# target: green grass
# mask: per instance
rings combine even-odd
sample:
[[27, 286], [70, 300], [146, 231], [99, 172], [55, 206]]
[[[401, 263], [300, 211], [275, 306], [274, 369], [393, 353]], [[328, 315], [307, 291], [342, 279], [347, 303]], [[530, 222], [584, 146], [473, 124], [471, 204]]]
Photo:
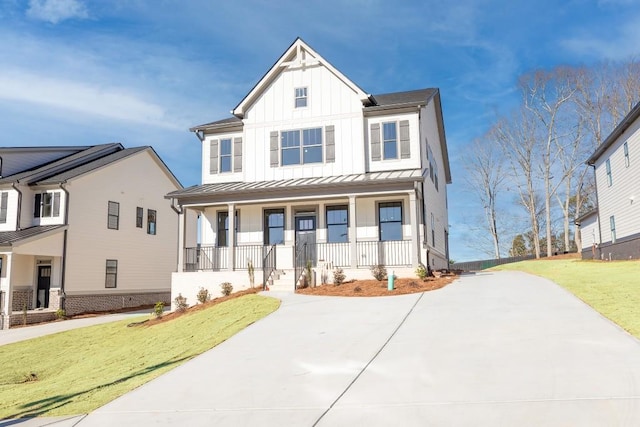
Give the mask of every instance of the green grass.
[[560, 285], [568, 290], [605, 316], [635, 336], [640, 338], [640, 261], [615, 261], [611, 262], [593, 261], [584, 261], [576, 259], [562, 259], [558, 260], [545, 260], [525, 261], [496, 267], [491, 270], [519, 270], [547, 278]]
[[[97, 408], [219, 344], [249, 325], [276, 310], [280, 304], [276, 299], [255, 295], [248, 295], [221, 303], [210, 308], [192, 312], [173, 320], [150, 326], [126, 327], [134, 319], [79, 329], [0, 347], [0, 419], [43, 415], [51, 416], [87, 413]], [[27, 381], [32, 374], [36, 374], [37, 380]]]

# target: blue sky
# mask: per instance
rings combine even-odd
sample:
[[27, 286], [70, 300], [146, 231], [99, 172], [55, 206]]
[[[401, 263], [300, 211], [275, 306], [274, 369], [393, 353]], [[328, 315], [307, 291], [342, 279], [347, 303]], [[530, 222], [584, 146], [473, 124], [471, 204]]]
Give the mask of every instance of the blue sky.
[[466, 143], [486, 132], [497, 112], [506, 112], [519, 102], [515, 85], [518, 75], [534, 68], [561, 65], [587, 65], [603, 60], [624, 60], [638, 54], [640, 43], [640, 3], [629, 0], [522, 1], [460, 0], [455, 2], [360, 0], [289, 1], [139, 0], [0, 0], [0, 145], [89, 145], [117, 141], [129, 146], [152, 145], [185, 186], [200, 183], [200, 146], [188, 127], [225, 117], [298, 35], [369, 94], [435, 87], [441, 89], [445, 124], [454, 184], [449, 186], [451, 257], [459, 261], [487, 257], [469, 242], [477, 240], [476, 225], [483, 213], [466, 188], [460, 157]]

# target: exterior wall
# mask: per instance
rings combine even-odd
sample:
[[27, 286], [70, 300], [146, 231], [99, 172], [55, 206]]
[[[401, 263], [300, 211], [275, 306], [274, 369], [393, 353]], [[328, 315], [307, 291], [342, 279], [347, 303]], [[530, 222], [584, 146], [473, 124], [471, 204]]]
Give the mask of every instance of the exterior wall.
[[[612, 259], [627, 259], [629, 254], [628, 245], [612, 245], [612, 236], [610, 224], [610, 217], [615, 216], [616, 243], [640, 233], [640, 189], [637, 185], [640, 181], [640, 119], [638, 119], [623, 133], [619, 139], [600, 156], [595, 164], [595, 172], [598, 194], [598, 212], [602, 234], [602, 255], [608, 259], [608, 252], [612, 253]], [[606, 169], [606, 159], [610, 160], [612, 176], [612, 185], [609, 187]], [[629, 166], [626, 166], [623, 145], [626, 141], [628, 145], [629, 159]], [[633, 255], [634, 258], [640, 257], [640, 250]]]
[[[56, 319], [56, 315], [55, 310], [46, 310], [42, 311], [33, 311], [27, 312], [26, 319], [26, 324], [28, 325], [51, 321]], [[25, 317], [23, 313], [17, 313], [15, 312], [10, 315], [10, 319], [9, 323], [10, 327], [17, 326], [25, 324]]]
[[71, 295], [67, 295], [65, 303], [65, 310], [67, 315], [72, 315], [90, 312], [100, 312], [153, 305], [158, 302], [162, 302], [167, 306], [170, 304], [171, 292], [167, 290], [165, 291], [136, 293], [136, 292], [115, 293], [89, 294], [85, 295], [79, 294]]
[[600, 245], [598, 223], [598, 215], [595, 213], [583, 219], [580, 224], [581, 240], [582, 242], [581, 247], [582, 259], [591, 259], [598, 258], [598, 252], [594, 250], [594, 244], [596, 248]]
[[16, 229], [17, 218], [18, 206], [19, 193], [15, 190], [9, 187], [9, 188], [0, 189], [0, 193], [3, 192], [8, 192], [7, 203], [7, 217], [5, 223], [0, 223], [0, 232], [7, 231], [15, 231]]
[[[171, 309], [176, 310], [175, 299], [179, 294], [187, 299], [186, 302], [190, 307], [198, 303], [197, 294], [202, 287], [208, 290], [212, 298], [222, 296], [220, 286], [224, 282], [230, 282], [233, 286], [233, 292], [249, 288], [250, 284], [247, 271], [202, 272], [179, 273], [173, 272], [171, 278], [172, 287], [171, 292]], [[255, 269], [255, 286], [261, 286], [262, 282], [262, 270]]]
[[[178, 222], [177, 215], [171, 208], [169, 200], [164, 199], [164, 195], [178, 188], [149, 151], [143, 151], [71, 181], [66, 186], [70, 194], [70, 203], [65, 290], [68, 302], [79, 296], [95, 295], [99, 296], [114, 295], [121, 299], [122, 295], [147, 292], [153, 295], [169, 292], [171, 272], [176, 271], [177, 263]], [[117, 260], [117, 288], [105, 288], [106, 259]], [[107, 229], [108, 201], [119, 202], [119, 230]], [[149, 208], [157, 211], [156, 235], [147, 234], [147, 215]], [[136, 207], [143, 207], [143, 228], [136, 227]]]
[[25, 289], [16, 289], [13, 291], [12, 312], [21, 311], [25, 309], [29, 310], [33, 309], [35, 305], [33, 301], [34, 291], [30, 288]]
[[380, 129], [382, 129], [382, 123], [393, 122], [398, 123], [403, 120], [409, 120], [410, 146], [410, 151], [411, 157], [407, 159], [400, 159], [400, 133], [399, 126], [397, 126], [397, 139], [398, 157], [395, 159], [383, 159], [379, 161], [372, 161], [370, 148], [368, 148], [366, 153], [367, 171], [374, 172], [390, 170], [416, 169], [421, 167], [420, 150], [420, 130], [418, 112], [412, 113], [378, 115], [371, 117], [366, 117], [365, 124], [367, 130], [365, 143], [367, 147], [370, 147], [371, 135], [371, 124], [380, 124]]

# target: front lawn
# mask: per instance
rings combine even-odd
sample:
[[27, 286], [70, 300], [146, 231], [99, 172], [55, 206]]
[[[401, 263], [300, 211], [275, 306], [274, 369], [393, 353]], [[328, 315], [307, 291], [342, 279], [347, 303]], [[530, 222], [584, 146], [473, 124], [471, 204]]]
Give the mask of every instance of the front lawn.
[[640, 261], [584, 261], [576, 259], [534, 260], [502, 265], [491, 270], [519, 270], [547, 278], [567, 289], [579, 298], [635, 336], [640, 338]]
[[111, 323], [69, 331], [0, 347], [0, 419], [44, 415], [51, 416], [81, 414], [92, 411], [125, 393], [172, 369], [219, 344], [246, 327], [279, 308], [279, 300], [253, 294], [226, 301], [206, 309], [190, 312], [173, 320], [151, 325], [127, 326], [132, 320]]

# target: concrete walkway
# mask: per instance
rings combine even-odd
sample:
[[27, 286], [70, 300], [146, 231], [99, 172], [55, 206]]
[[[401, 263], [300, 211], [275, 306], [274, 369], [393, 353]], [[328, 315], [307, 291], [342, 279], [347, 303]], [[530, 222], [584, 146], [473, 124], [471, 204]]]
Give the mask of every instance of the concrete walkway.
[[465, 276], [450, 286], [433, 292], [396, 297], [362, 298], [315, 297], [283, 294], [282, 308], [210, 351], [80, 419], [61, 421], [52, 425], [89, 427], [121, 425], [196, 426], [389, 426], [503, 426], [613, 426], [640, 425], [640, 343], [557, 285], [524, 273], [504, 272]]

